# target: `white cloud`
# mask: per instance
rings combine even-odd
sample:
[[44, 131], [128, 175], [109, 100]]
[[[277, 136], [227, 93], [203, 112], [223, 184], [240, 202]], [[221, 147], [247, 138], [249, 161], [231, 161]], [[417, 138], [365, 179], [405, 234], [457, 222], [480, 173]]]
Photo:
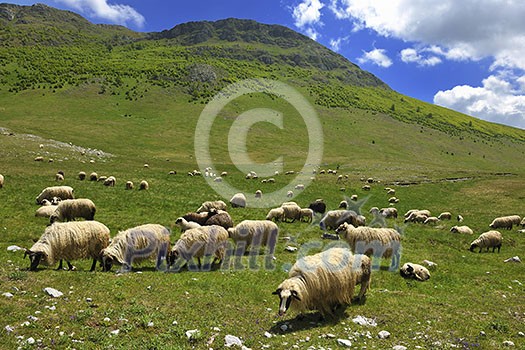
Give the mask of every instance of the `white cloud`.
[[320, 36], [320, 33], [319, 35], [318, 31], [311, 27], [307, 27], [305, 30], [305, 34], [313, 40], [317, 40]]
[[341, 37], [334, 39], [330, 39], [329, 44], [331, 49], [336, 52], [339, 52], [341, 48], [341, 45], [347, 43], [349, 39], [349, 36], [344, 36], [346, 37]]
[[434, 66], [441, 63], [442, 61], [438, 56], [432, 55], [425, 57], [421, 55], [426, 51], [419, 52], [415, 49], [411, 48], [406, 48], [408, 49], [403, 49], [400, 53], [402, 61], [406, 63], [415, 63], [420, 66]]
[[145, 22], [145, 18], [131, 6], [118, 4], [109, 4], [107, 0], [53, 0], [56, 2], [62, 3], [74, 9], [91, 16], [109, 21], [113, 23], [124, 25], [131, 23], [135, 24], [138, 27], [143, 27]]
[[295, 25], [300, 28], [320, 23], [321, 12], [319, 11], [325, 6], [318, 0], [303, 0], [303, 2], [298, 5], [293, 10], [292, 15], [295, 21]]
[[492, 75], [482, 81], [482, 86], [478, 87], [474, 87], [466, 85], [458, 86], [446, 91], [439, 91], [434, 97], [434, 103], [449, 108], [486, 120], [514, 126], [525, 129], [525, 76], [513, 79], [518, 83], [514, 87], [510, 80], [506, 80], [504, 77]]
[[386, 55], [386, 50], [382, 49], [375, 49], [368, 52], [364, 52], [363, 56], [362, 56], [357, 59], [360, 64], [372, 63], [381, 67], [386, 68], [390, 67], [393, 63], [391, 59]]

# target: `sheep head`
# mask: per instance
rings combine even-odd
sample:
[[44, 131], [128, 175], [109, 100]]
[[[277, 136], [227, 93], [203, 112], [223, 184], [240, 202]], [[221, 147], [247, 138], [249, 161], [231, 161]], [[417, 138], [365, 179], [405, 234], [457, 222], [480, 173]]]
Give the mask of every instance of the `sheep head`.
[[113, 263], [114, 257], [109, 254], [102, 252], [100, 258], [101, 263], [103, 271], [105, 272], [109, 272], [111, 270]]
[[32, 271], [36, 271], [37, 268], [42, 258], [46, 259], [46, 254], [43, 252], [34, 252], [28, 249], [26, 249], [24, 254], [24, 258], [29, 255], [30, 263], [30, 268], [28, 268]]
[[474, 252], [475, 248], [479, 247], [478, 246], [476, 243], [472, 243], [470, 246], [469, 250], [472, 252]]
[[301, 301], [298, 291], [297, 291], [293, 289], [287, 289], [279, 288], [271, 294], [278, 295], [280, 299], [279, 314], [279, 316], [283, 316], [289, 308], [293, 299], [296, 299], [297, 301]]

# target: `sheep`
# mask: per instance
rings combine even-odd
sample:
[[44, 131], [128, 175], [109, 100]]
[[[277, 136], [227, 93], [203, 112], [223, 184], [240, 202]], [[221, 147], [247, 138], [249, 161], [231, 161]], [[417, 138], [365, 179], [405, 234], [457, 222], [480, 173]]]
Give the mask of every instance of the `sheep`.
[[287, 222], [288, 219], [291, 219], [291, 222], [294, 222], [296, 220], [300, 220], [301, 218], [301, 208], [297, 203], [293, 202], [286, 202], [281, 205], [281, 208], [283, 208], [283, 222]]
[[510, 216], [498, 217], [493, 220], [489, 227], [493, 229], [504, 228], [509, 230], [512, 229], [513, 225], [519, 225], [521, 220], [520, 216], [516, 215], [512, 215]]
[[392, 257], [390, 268], [391, 270], [398, 265], [399, 261], [401, 236], [399, 232], [391, 228], [376, 228], [361, 226], [363, 227], [355, 227], [351, 224], [344, 222], [336, 230], [337, 233], [341, 235], [349, 245], [351, 250], [355, 253], [364, 254], [369, 256], [372, 255], [377, 258], [388, 258]]
[[292, 198], [294, 195], [293, 191], [289, 190], [290, 191], [287, 191], [286, 197], [288, 198]]
[[193, 258], [197, 258], [199, 267], [201, 266], [201, 258], [204, 257], [214, 256], [214, 262], [221, 263], [225, 255], [225, 250], [229, 236], [228, 231], [223, 227], [215, 225], [208, 226], [204, 226], [187, 230], [181, 236], [179, 240], [177, 240], [168, 256], [168, 266], [171, 268], [180, 257], [187, 262]]
[[181, 229], [181, 232], [185, 232], [185, 231], [193, 228], [202, 227], [199, 223], [192, 221], [188, 221], [182, 217], [180, 217], [176, 219], [175, 224], [176, 225]]
[[254, 247], [258, 250], [261, 245], [270, 247], [270, 255], [273, 253], [279, 232], [279, 228], [274, 222], [266, 220], [245, 220], [233, 227], [228, 229], [229, 237], [238, 245], [239, 242], [244, 243], [244, 249], [246, 249], [250, 246]]
[[228, 172], [224, 171], [223, 171], [220, 176], [223, 177], [227, 177], [228, 176]]
[[258, 199], [262, 198], [262, 192], [261, 190], [257, 190], [255, 193], [255, 198], [259, 198]]
[[395, 195], [396, 191], [395, 189], [389, 188], [388, 187], [387, 194], [388, 195]]
[[439, 218], [432, 216], [427, 218], [426, 218], [423, 224], [428, 225], [432, 225], [437, 224], [440, 220]]
[[276, 222], [285, 220], [284, 219], [284, 209], [281, 207], [277, 208], [274, 208], [269, 211], [266, 217], [266, 220], [274, 221]]
[[94, 203], [89, 199], [80, 198], [82, 199], [70, 199], [61, 201], [57, 206], [56, 210], [50, 217], [50, 223], [52, 224], [56, 221], [71, 221], [75, 219], [81, 217], [87, 220], [93, 220], [96, 212], [96, 207]]
[[133, 261], [141, 261], [149, 258], [156, 257], [156, 269], [160, 271], [162, 261], [166, 259], [170, 248], [170, 230], [163, 226], [158, 224], [145, 224], [119, 232], [112, 240], [110, 244], [101, 252], [101, 260], [104, 271], [110, 271], [114, 262], [122, 263], [122, 268], [119, 272], [127, 272], [131, 270]]
[[392, 207], [382, 208], [380, 209], [376, 207], [373, 207], [368, 211], [375, 216], [381, 215], [382, 216], [386, 218], [394, 218], [394, 219], [398, 217], [398, 212], [396, 208]]
[[229, 202], [230, 202], [230, 205], [234, 208], [239, 208], [237, 207], [244, 208], [246, 207], [246, 196], [242, 193], [237, 193], [233, 195]]
[[128, 190], [132, 190], [134, 186], [134, 183], [131, 181], [127, 181], [125, 185], [125, 189]]
[[211, 210], [211, 209], [222, 210], [226, 211], [227, 207], [225, 202], [221, 200], [217, 200], [219, 201], [207, 201], [203, 203], [202, 204], [197, 210], [196, 212], [198, 213], [203, 212], [207, 212]]
[[344, 209], [348, 209], [348, 202], [345, 200], [344, 200], [340, 202], [338, 208]]
[[312, 209], [315, 213], [319, 213], [324, 214], [326, 211], [326, 205], [323, 200], [324, 199], [318, 199], [313, 202], [309, 204], [308, 208]]
[[353, 194], [352, 196], [351, 194], [350, 200], [352, 201], [356, 201], [358, 200], [358, 196], [357, 194]]
[[453, 226], [450, 230], [450, 232], [454, 233], [467, 234], [471, 235], [473, 234], [473, 230], [467, 226]]
[[426, 219], [427, 218], [431, 216], [430, 211], [426, 210], [419, 210], [415, 209], [417, 210], [411, 210], [409, 215], [407, 217], [405, 213], [405, 218], [404, 223], [410, 222], [414, 222], [423, 223]]
[[442, 212], [442, 214], [441, 212], [437, 218], [440, 220], [451, 220], [452, 218], [452, 214], [449, 212]]
[[211, 210], [213, 211], [198, 213], [192, 212], [186, 213], [186, 214], [182, 216], [185, 220], [190, 221], [196, 222], [202, 226], [204, 226], [209, 218], [217, 214], [217, 210]]
[[97, 181], [99, 182], [103, 182], [107, 180], [108, 178], [108, 176], [102, 175], [100, 176], [99, 176]]
[[492, 251], [493, 253], [497, 247], [499, 254], [502, 243], [502, 237], [501, 233], [497, 231], [492, 230], [487, 232], [483, 233], [476, 239], [471, 243], [469, 250], [473, 252], [475, 248], [479, 248], [479, 252], [480, 254], [485, 247], [487, 252], [490, 248], [494, 249]]
[[139, 190], [148, 190], [149, 188], [149, 184], [146, 180], [142, 180], [139, 184]]
[[525, 227], [525, 217], [523, 217], [523, 218], [519, 225], [521, 225], [524, 229]]
[[4, 184], [4, 177], [1, 173], [0, 175], [0, 188], [3, 188]]
[[404, 218], [408, 218], [414, 213], [427, 216], [427, 217], [432, 215], [431, 214], [430, 211], [427, 210], [411, 209], [404, 214]]
[[288, 278], [282, 282], [272, 294], [278, 295], [280, 300], [279, 305], [279, 316], [284, 315], [290, 307], [301, 313], [311, 310], [318, 310], [323, 318], [327, 315], [333, 316], [334, 309], [341, 304], [351, 304], [356, 285], [361, 285], [357, 298], [362, 301], [370, 284], [371, 278], [371, 263], [370, 258], [364, 255], [354, 255], [348, 248], [331, 248], [317, 254], [303, 257], [296, 262], [289, 271]]
[[103, 185], [105, 186], [114, 187], [116, 183], [116, 178], [113, 176], [109, 176], [103, 181]]
[[43, 202], [42, 200], [42, 205], [44, 205], [45, 201], [50, 203], [50, 205], [58, 205], [60, 203], [61, 199], [60, 197], [54, 197], [50, 200], [52, 201], [48, 201], [46, 198]]
[[398, 198], [394, 196], [395, 197], [390, 197], [388, 200], [389, 203], [394, 204], [399, 202], [399, 199]]
[[44, 161], [44, 157], [40, 156], [38, 156], [34, 158], [34, 161], [38, 162], [42, 162]]
[[364, 185], [363, 187], [362, 185], [362, 190], [366, 191], [370, 191], [371, 189], [372, 188], [368, 185]]
[[305, 185], [303, 184], [297, 184], [294, 188], [294, 189], [299, 190], [303, 190], [305, 189]]
[[91, 172], [93, 173], [90, 173], [89, 177], [89, 181], [96, 181], [94, 182], [98, 181], [98, 174], [95, 172]]
[[52, 186], [44, 189], [36, 198], [36, 204], [41, 204], [44, 199], [51, 200], [55, 197], [62, 199], [60, 200], [69, 199], [74, 199], [74, 191], [72, 187], [68, 186]]
[[325, 231], [331, 229], [335, 229], [339, 227], [343, 222], [347, 222], [351, 223], [356, 226], [364, 225], [364, 221], [362, 217], [353, 211], [349, 210], [332, 210], [327, 212], [320, 221], [319, 225], [321, 230]]
[[312, 209], [306, 208], [301, 208], [300, 215], [300, 220], [306, 222], [311, 222], [313, 221], [314, 213]]
[[457, 215], [457, 220], [459, 223], [463, 222], [464, 219], [462, 215]]
[[44, 217], [49, 219], [51, 216], [55, 211], [57, 207], [57, 205], [53, 205], [49, 204], [50, 205], [44, 205], [38, 208], [35, 213], [35, 217]]
[[86, 173], [84, 171], [80, 171], [78, 174], [78, 177], [80, 181], [84, 181], [86, 178]]
[[62, 174], [58, 173], [56, 174], [55, 175], [55, 181], [60, 182], [64, 181], [64, 176]]
[[210, 226], [215, 225], [220, 226], [226, 229], [230, 228], [234, 226], [233, 221], [229, 213], [225, 211], [221, 210], [210, 209], [211, 215], [211, 217], [206, 220], [205, 225], [206, 226]]
[[95, 271], [96, 263], [100, 256], [100, 252], [109, 245], [110, 237], [110, 230], [102, 223], [95, 221], [80, 221], [78, 222], [56, 223], [47, 227], [40, 238], [30, 249], [26, 249], [24, 257], [29, 254], [30, 262], [30, 270], [34, 272], [40, 263], [50, 266], [60, 261], [58, 269], [62, 269], [62, 259], [66, 260], [70, 271], [76, 268], [69, 262], [72, 260], [92, 258], [93, 262], [90, 271]]
[[421, 265], [412, 263], [408, 262], [410, 263], [405, 263], [400, 269], [400, 275], [404, 278], [411, 278], [420, 281], [425, 281], [429, 279], [430, 278], [430, 274], [427, 268]]

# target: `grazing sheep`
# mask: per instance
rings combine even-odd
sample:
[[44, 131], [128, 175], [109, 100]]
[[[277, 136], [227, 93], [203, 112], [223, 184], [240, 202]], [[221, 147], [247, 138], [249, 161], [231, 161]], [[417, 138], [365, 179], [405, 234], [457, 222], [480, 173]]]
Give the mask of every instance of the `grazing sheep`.
[[344, 209], [348, 209], [348, 202], [345, 200], [344, 200], [340, 202], [338, 208]]
[[493, 220], [489, 227], [493, 229], [504, 228], [509, 230], [512, 229], [513, 225], [519, 225], [521, 220], [521, 217], [517, 215], [512, 215], [510, 216], [498, 217]]
[[132, 190], [134, 186], [134, 183], [131, 181], [127, 181], [125, 185], [125, 189], [128, 190]]
[[289, 271], [288, 278], [282, 282], [272, 294], [278, 295], [280, 299], [279, 310], [279, 315], [284, 315], [290, 307], [301, 313], [311, 310], [318, 310], [322, 316], [333, 315], [334, 309], [341, 304], [351, 304], [356, 285], [360, 284], [361, 286], [357, 299], [362, 300], [370, 284], [371, 278], [371, 261], [366, 255], [355, 255], [349, 250], [345, 248], [331, 248], [317, 254], [303, 257], [296, 262]]
[[199, 223], [192, 221], [188, 221], [182, 217], [180, 217], [176, 219], [175, 224], [177, 226], [181, 229], [181, 232], [185, 232], [185, 231], [193, 228], [202, 227]]
[[366, 191], [370, 191], [371, 189], [372, 188], [368, 185], [364, 185], [363, 187], [362, 185], [362, 190]]
[[229, 202], [233, 208], [239, 208], [237, 207], [244, 208], [246, 207], [246, 196], [242, 193], [237, 193], [233, 195]]
[[[110, 187], [114, 187], [116, 183], [116, 178], [113, 176], [109, 176], [103, 181], [103, 185], [106, 186]], [[100, 181], [100, 178], [99, 179]]]
[[305, 185], [303, 184], [297, 184], [294, 188], [294, 189], [299, 190], [303, 190], [305, 189]]
[[220, 176], [223, 177], [224, 177], [228, 176], [228, 172], [224, 171], [223, 171]]
[[283, 208], [283, 222], [287, 222], [288, 219], [291, 219], [291, 222], [294, 222], [296, 220], [300, 220], [301, 218], [301, 208], [297, 203], [293, 202], [286, 202], [281, 205], [281, 208]]
[[191, 212], [186, 214], [182, 216], [185, 220], [190, 221], [196, 222], [202, 226], [204, 226], [208, 220], [208, 219], [217, 214], [217, 210], [211, 210], [213, 211], [199, 213]]
[[450, 230], [450, 232], [463, 234], [467, 234], [471, 235], [473, 234], [473, 230], [467, 226], [453, 226]]
[[262, 192], [261, 190], [257, 190], [255, 193], [255, 198], [260, 198], [258, 199], [262, 198]]
[[102, 175], [100, 176], [99, 176], [97, 181], [99, 182], [103, 182], [107, 180], [108, 178], [108, 176]]
[[457, 215], [457, 220], [459, 223], [463, 222], [464, 219], [463, 216], [459, 215]]
[[62, 174], [58, 173], [56, 174], [55, 175], [55, 181], [59, 182], [64, 181], [64, 176]]
[[201, 266], [201, 258], [204, 257], [215, 256], [214, 262], [220, 263], [224, 259], [225, 253], [225, 249], [227, 245], [227, 241], [229, 237], [228, 232], [225, 228], [215, 225], [211, 225], [209, 226], [204, 226], [187, 230], [181, 236], [179, 240], [177, 240], [168, 256], [168, 264], [170, 267], [174, 265], [177, 259], [181, 258], [187, 262], [194, 258], [197, 258], [199, 267]]
[[274, 221], [276, 222], [285, 220], [284, 219], [284, 209], [281, 207], [277, 208], [274, 208], [269, 211], [266, 217], [266, 220]]
[[[230, 228], [234, 226], [233, 221], [229, 213], [225, 211], [221, 210], [209, 209], [212, 213], [211, 217], [206, 220], [205, 225], [206, 226], [210, 226], [215, 225], [220, 226], [226, 229]], [[217, 214], [213, 214], [214, 211]]]
[[41, 204], [44, 199], [51, 200], [55, 197], [62, 199], [60, 200], [70, 199], [74, 199], [73, 188], [69, 186], [52, 186], [44, 189], [36, 198], [36, 204]]
[[139, 185], [139, 190], [148, 190], [149, 188], [149, 184], [146, 180], [142, 180]]
[[4, 184], [4, 177], [1, 173], [0, 175], [0, 188], [3, 188]]
[[428, 225], [434, 225], [438, 223], [439, 223], [440, 219], [436, 217], [432, 216], [427, 218], [426, 218], [423, 224]]
[[301, 208], [300, 215], [300, 220], [306, 222], [311, 222], [313, 221], [314, 213], [312, 209], [306, 208]]
[[389, 188], [388, 187], [387, 194], [388, 195], [395, 195], [396, 191], [395, 189]]
[[89, 176], [89, 181], [96, 181], [94, 182], [98, 181], [98, 174], [96, 172], [92, 172]]
[[164, 226], [157, 224], [146, 224], [119, 232], [112, 240], [108, 247], [102, 250], [101, 255], [102, 266], [104, 271], [110, 271], [114, 262], [122, 264], [121, 272], [126, 272], [131, 270], [133, 261], [137, 262], [147, 259], [156, 257], [156, 268], [158, 271], [161, 267], [162, 261], [166, 259], [170, 248], [170, 231]]
[[438, 219], [441, 220], [451, 220], [452, 218], [452, 214], [449, 212], [441, 212], [443, 213], [439, 214]]
[[351, 194], [350, 200], [352, 201], [356, 201], [358, 200], [358, 196], [357, 194], [353, 194], [352, 196]]
[[525, 217], [523, 217], [523, 218], [519, 225], [521, 225], [524, 229], [525, 227]]
[[469, 250], [473, 252], [475, 248], [479, 248], [479, 252], [480, 254], [485, 247], [487, 252], [490, 248], [494, 249], [492, 251], [493, 253], [497, 247], [499, 254], [502, 243], [502, 237], [501, 233], [497, 231], [492, 230], [487, 232], [483, 233], [476, 239], [471, 243]]
[[354, 253], [364, 254], [369, 256], [372, 255], [377, 258], [388, 258], [392, 257], [391, 265], [390, 266], [391, 270], [398, 267], [399, 261], [401, 235], [395, 229], [389, 228], [375, 228], [362, 226], [360, 227], [355, 227], [351, 224], [344, 222], [336, 230], [347, 242]]
[[82, 199], [70, 199], [61, 201], [57, 206], [55, 211], [50, 217], [50, 223], [52, 224], [57, 221], [72, 221], [76, 218], [83, 218], [87, 220], [93, 220], [96, 212], [96, 207], [94, 203], [89, 199], [80, 198]]
[[211, 210], [211, 209], [222, 210], [226, 211], [227, 207], [225, 202], [221, 200], [217, 200], [219, 201], [207, 201], [203, 203], [202, 204], [197, 210], [196, 212], [198, 213], [203, 212], [207, 212]]
[[405, 213], [405, 218], [404, 223], [411, 222], [423, 223], [427, 218], [431, 216], [430, 211], [426, 210], [416, 210], [418, 209], [409, 211], [409, 215], [407, 217]]
[[294, 195], [293, 191], [290, 190], [288, 191], [286, 196], [288, 197], [286, 198], [292, 198]]
[[235, 243], [243, 242], [246, 250], [250, 245], [258, 249], [261, 245], [270, 247], [270, 255], [273, 253], [276, 243], [279, 230], [278, 226], [274, 222], [266, 220], [244, 220], [232, 228], [228, 229], [229, 238], [232, 238]]
[[25, 251], [25, 255], [29, 255], [31, 263], [30, 270], [35, 271], [37, 267], [41, 262], [46, 265], [54, 265], [57, 261], [61, 261], [58, 269], [62, 269], [62, 259], [66, 260], [70, 271], [76, 268], [69, 263], [72, 260], [92, 258], [93, 262], [90, 271], [94, 271], [97, 261], [100, 257], [101, 250], [108, 246], [110, 238], [110, 231], [106, 226], [99, 222], [95, 221], [80, 221], [78, 222], [56, 223], [47, 227], [41, 237], [31, 248]]
[[38, 156], [34, 158], [34, 161], [41, 162], [45, 161], [43, 160], [45, 159], [41, 156]]
[[396, 208], [392, 207], [382, 208], [380, 209], [376, 207], [373, 207], [368, 211], [375, 216], [381, 215], [382, 216], [386, 218], [394, 218], [394, 219], [398, 217], [398, 212]]
[[361, 226], [365, 224], [364, 217], [360, 216], [356, 212], [349, 210], [333, 210], [326, 212], [319, 224], [321, 230], [325, 231], [338, 228], [342, 223], [347, 222], [352, 224], [355, 226]]
[[80, 181], [84, 181], [86, 178], [86, 173], [84, 171], [80, 171], [78, 174], [78, 177]]
[[399, 199], [398, 198], [394, 196], [395, 197], [390, 197], [388, 200], [389, 203], [394, 204], [399, 202]]
[[54, 213], [57, 207], [57, 205], [53, 205], [49, 204], [50, 205], [43, 205], [37, 209], [35, 213], [35, 217], [44, 217], [49, 219], [53, 213]]
[[324, 214], [326, 211], [326, 205], [323, 200], [324, 199], [318, 199], [313, 202], [309, 204], [308, 208], [312, 209], [314, 212]]
[[173, 170], [171, 170], [171, 172], [170, 170], [168, 174], [171, 175], [176, 175], [177, 173], [177, 171]]
[[414, 279], [420, 281], [425, 281], [429, 279], [430, 278], [430, 274], [427, 268], [421, 265], [412, 263], [406, 263], [401, 267], [400, 271], [400, 275], [404, 278], [409, 278]]

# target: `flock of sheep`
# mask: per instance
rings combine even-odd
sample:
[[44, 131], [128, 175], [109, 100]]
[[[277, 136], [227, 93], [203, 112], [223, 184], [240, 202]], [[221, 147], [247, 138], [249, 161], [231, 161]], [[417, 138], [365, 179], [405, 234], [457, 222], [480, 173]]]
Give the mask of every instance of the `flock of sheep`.
[[[279, 207], [270, 209], [264, 220], [245, 220], [235, 225], [228, 211], [228, 205], [222, 200], [205, 202], [194, 212], [189, 212], [175, 220], [175, 225], [181, 229], [181, 237], [172, 244], [172, 232], [162, 225], [154, 224], [141, 225], [118, 233], [112, 239], [108, 227], [95, 220], [96, 206], [89, 198], [75, 198], [74, 191], [71, 186], [52, 186], [44, 189], [36, 198], [36, 203], [42, 206], [36, 210], [35, 215], [49, 218], [49, 224], [40, 238], [25, 254], [30, 260], [30, 270], [36, 270], [39, 264], [51, 266], [59, 263], [60, 270], [64, 259], [70, 270], [76, 269], [70, 261], [81, 259], [92, 259], [91, 271], [95, 270], [98, 261], [104, 271], [110, 271], [114, 264], [121, 264], [121, 272], [130, 271], [133, 263], [146, 259], [155, 259], [157, 270], [177, 271], [184, 266], [193, 269], [196, 258], [198, 268], [208, 272], [213, 265], [221, 264], [229, 254], [238, 258], [247, 253], [253, 256], [260, 254], [260, 248], [267, 247], [266, 256], [271, 262], [279, 234], [277, 222], [312, 221], [318, 217], [323, 239], [344, 240], [346, 244], [333, 246], [320, 253], [300, 258], [289, 271], [289, 277], [279, 285], [274, 293], [280, 297], [279, 314], [283, 314], [291, 307], [301, 312], [308, 310], [319, 310], [323, 316], [332, 314], [336, 305], [352, 303], [356, 285], [361, 285], [357, 299], [362, 300], [370, 284], [374, 261], [381, 259], [391, 259], [390, 270], [398, 270], [402, 277], [425, 281], [431, 277], [427, 267], [409, 262], [399, 268], [402, 235], [394, 228], [366, 226], [366, 217], [348, 209], [349, 201], [342, 201], [337, 209], [328, 211], [322, 198], [311, 202], [307, 208], [302, 208], [295, 202], [285, 202]], [[471, 243], [470, 250], [501, 249], [503, 235], [496, 229], [510, 229], [515, 225], [525, 226], [525, 218], [521, 219], [518, 215], [495, 218], [490, 225], [491, 230], [482, 234]], [[434, 218], [428, 210], [413, 209], [404, 214], [404, 222], [431, 224], [452, 219], [452, 215], [447, 211]], [[382, 208], [372, 207], [369, 212], [377, 218], [398, 219], [397, 209], [393, 207]], [[231, 207], [246, 207], [246, 196], [238, 192], [229, 201]], [[453, 226], [449, 231], [464, 234], [474, 234], [468, 226]], [[110, 176], [102, 180], [110, 186], [115, 186], [115, 178]], [[100, 181], [100, 177], [94, 173], [88, 178], [93, 181]], [[78, 179], [83, 180], [88, 177], [81, 171]], [[140, 188], [148, 189], [147, 181], [143, 181]], [[0, 174], [0, 189], [4, 183], [4, 178]], [[125, 189], [132, 189], [133, 185], [128, 182]], [[395, 194], [395, 190], [387, 188], [389, 194]], [[357, 200], [355, 195], [349, 200]]]

